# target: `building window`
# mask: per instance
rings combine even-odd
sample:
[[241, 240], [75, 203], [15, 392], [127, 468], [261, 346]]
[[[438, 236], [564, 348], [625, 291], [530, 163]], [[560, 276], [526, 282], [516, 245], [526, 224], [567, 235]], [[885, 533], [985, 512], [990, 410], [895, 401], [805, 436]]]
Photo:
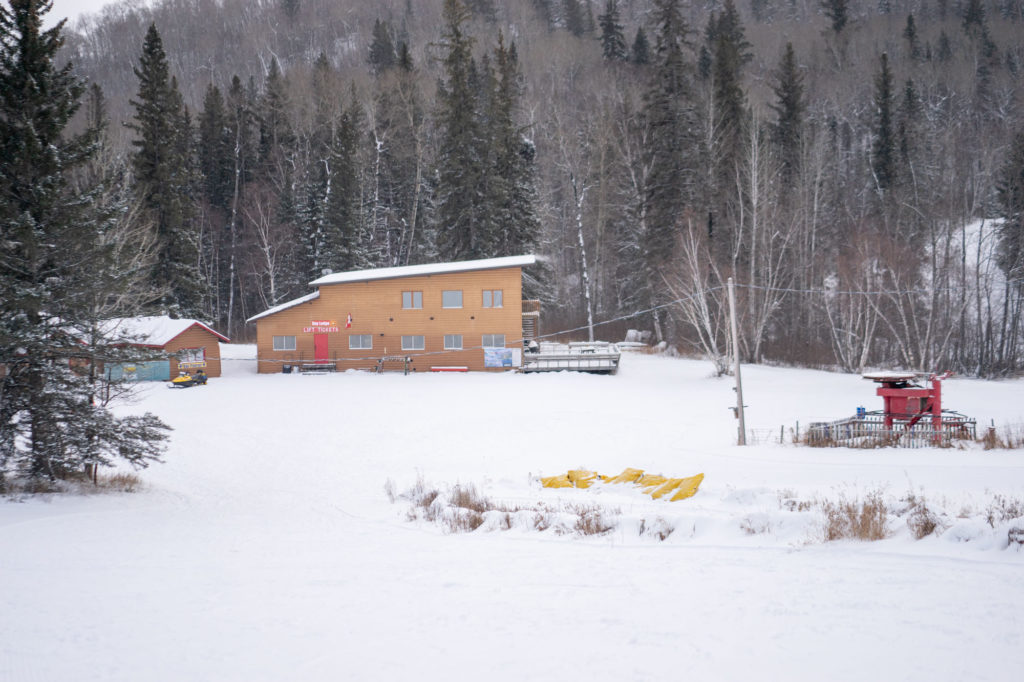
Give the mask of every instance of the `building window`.
[[365, 350], [372, 349], [372, 335], [368, 334], [361, 335], [349, 335], [349, 348], [355, 350]]
[[483, 290], [483, 308], [499, 308], [503, 307], [503, 290]]
[[461, 334], [446, 334], [444, 337], [444, 350], [462, 350], [463, 346], [463, 338]]
[[484, 334], [482, 337], [482, 346], [485, 348], [505, 348], [505, 334]]
[[442, 292], [442, 308], [463, 308], [462, 290], [446, 290]]
[[422, 309], [423, 306], [422, 301], [422, 291], [402, 291], [402, 309]]
[[189, 348], [185, 349], [180, 349], [177, 353], [179, 363], [200, 363], [205, 361], [205, 353], [203, 348]]
[[296, 350], [296, 336], [273, 336], [273, 350], [278, 351], [292, 351]]
[[422, 335], [402, 335], [402, 350], [424, 350], [425, 346], [425, 337]]

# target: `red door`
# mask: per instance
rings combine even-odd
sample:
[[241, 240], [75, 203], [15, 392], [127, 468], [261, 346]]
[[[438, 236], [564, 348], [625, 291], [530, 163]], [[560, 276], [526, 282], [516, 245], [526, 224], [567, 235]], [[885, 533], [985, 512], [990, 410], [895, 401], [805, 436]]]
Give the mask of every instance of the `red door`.
[[325, 363], [329, 361], [328, 346], [328, 334], [314, 334], [314, 359], [316, 363]]

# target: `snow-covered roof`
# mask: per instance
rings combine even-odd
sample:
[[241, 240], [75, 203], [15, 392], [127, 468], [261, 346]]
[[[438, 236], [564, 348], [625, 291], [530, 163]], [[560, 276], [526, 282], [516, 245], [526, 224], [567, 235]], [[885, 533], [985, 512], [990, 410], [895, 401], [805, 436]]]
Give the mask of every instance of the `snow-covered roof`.
[[256, 320], [276, 313], [286, 309], [315, 299], [319, 297], [319, 291], [314, 292], [281, 304], [280, 304], [247, 319], [248, 323]]
[[536, 263], [536, 258], [533, 254], [467, 261], [414, 265], [335, 273], [324, 276], [311, 282], [310, 286], [318, 286], [342, 283], [407, 277], [499, 268], [528, 266]]
[[167, 316], [144, 316], [131, 318], [116, 318], [107, 321], [108, 333], [116, 338], [124, 338], [134, 343], [155, 346], [163, 346], [193, 326], [197, 326], [209, 332], [225, 342], [230, 340], [203, 323], [193, 319], [173, 319]]

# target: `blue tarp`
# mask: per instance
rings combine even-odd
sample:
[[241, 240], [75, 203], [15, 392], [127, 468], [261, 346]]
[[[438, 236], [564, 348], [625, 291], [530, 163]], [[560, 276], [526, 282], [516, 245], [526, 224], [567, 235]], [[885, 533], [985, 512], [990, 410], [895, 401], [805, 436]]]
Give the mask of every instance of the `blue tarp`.
[[130, 381], [170, 381], [170, 363], [167, 359], [162, 361], [153, 361], [142, 363], [116, 363], [107, 365], [108, 376], [112, 380], [119, 380], [123, 378]]

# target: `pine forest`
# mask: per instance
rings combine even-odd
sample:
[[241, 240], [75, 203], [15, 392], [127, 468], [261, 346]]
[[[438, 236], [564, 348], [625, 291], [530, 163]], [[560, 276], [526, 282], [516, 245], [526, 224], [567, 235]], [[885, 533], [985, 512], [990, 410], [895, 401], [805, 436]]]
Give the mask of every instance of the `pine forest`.
[[110, 262], [107, 286], [123, 293], [124, 313], [147, 311], [205, 319], [236, 341], [252, 336], [246, 318], [310, 291], [307, 282], [333, 271], [536, 253], [541, 260], [524, 281], [525, 296], [542, 300], [545, 331], [620, 340], [626, 328], [649, 330], [655, 340], [710, 358], [725, 373], [731, 352], [725, 282], [736, 282], [743, 360], [856, 370], [879, 367], [998, 376], [1017, 373], [1024, 363], [1024, 0], [377, 0], [158, 0], [147, 4], [128, 0], [61, 28], [62, 44], [53, 61], [82, 81], [81, 101], [65, 135], [95, 135], [94, 153], [72, 182], [104, 190], [78, 197], [106, 207], [121, 247]]

